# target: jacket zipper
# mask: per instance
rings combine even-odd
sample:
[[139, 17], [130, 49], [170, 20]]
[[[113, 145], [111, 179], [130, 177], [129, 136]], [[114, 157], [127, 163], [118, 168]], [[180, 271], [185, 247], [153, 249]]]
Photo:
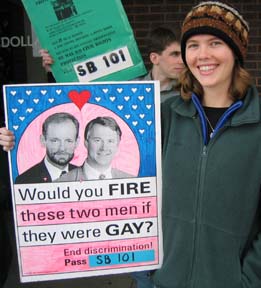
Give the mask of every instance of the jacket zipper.
[[[196, 272], [197, 250], [199, 246], [199, 234], [200, 236], [199, 229], [200, 229], [199, 224], [199, 215], [201, 214], [200, 209], [201, 211], [201, 199], [202, 197], [200, 192], [203, 184], [202, 185], [203, 181], [204, 169], [201, 167], [205, 166], [205, 160], [207, 156], [207, 147], [208, 146], [203, 143], [203, 147], [202, 147], [200, 160], [199, 167], [199, 171], [197, 185], [195, 193], [196, 193], [195, 204], [195, 217], [194, 215], [195, 226], [193, 236], [193, 247], [191, 265], [190, 276], [189, 278], [192, 284], [193, 288], [195, 284]], [[191, 118], [193, 118], [195, 125], [199, 131], [200, 137], [202, 140], [204, 137], [200, 124], [200, 123], [197, 119], [199, 115], [195, 115]]]
[[195, 220], [194, 241], [194, 249], [192, 259], [191, 275], [191, 279], [192, 287], [195, 287], [196, 283], [197, 267], [198, 267], [197, 262], [198, 253], [200, 244], [200, 238], [201, 232], [200, 234], [201, 224], [202, 204], [203, 190], [205, 174], [207, 158], [208, 150], [207, 145], [204, 145], [202, 149], [200, 160], [199, 173], [198, 177], [199, 177], [197, 188], [196, 205], [195, 209], [196, 209], [195, 216]]

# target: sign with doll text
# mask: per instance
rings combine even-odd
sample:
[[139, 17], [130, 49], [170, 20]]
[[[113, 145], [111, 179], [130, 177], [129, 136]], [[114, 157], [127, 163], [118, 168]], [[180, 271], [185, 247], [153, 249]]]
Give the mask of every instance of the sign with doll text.
[[95, 1], [91, 0], [22, 0], [22, 2], [42, 47], [48, 50], [54, 61], [52, 67], [52, 71], [57, 82], [77, 82], [104, 81], [131, 80], [146, 73], [146, 69], [139, 51], [134, 34], [128, 20], [127, 16], [120, 0], [112, 0], [108, 1], [100, 0]]
[[141, 82], [103, 82], [86, 84], [76, 83], [9, 85], [4, 86], [5, 109], [8, 128], [14, 131], [16, 142], [14, 149], [9, 153], [10, 173], [20, 275], [21, 282], [39, 281], [83, 277], [157, 269], [161, 266], [162, 254], [161, 215], [161, 154], [160, 131], [160, 96], [158, 81], [143, 81]]

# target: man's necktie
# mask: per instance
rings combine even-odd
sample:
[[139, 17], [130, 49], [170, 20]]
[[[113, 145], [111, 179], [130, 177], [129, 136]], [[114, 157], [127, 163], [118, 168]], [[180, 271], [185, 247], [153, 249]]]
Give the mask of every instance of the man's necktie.
[[63, 171], [65, 170], [61, 171], [60, 177], [65, 174], [67, 173], [67, 171]]

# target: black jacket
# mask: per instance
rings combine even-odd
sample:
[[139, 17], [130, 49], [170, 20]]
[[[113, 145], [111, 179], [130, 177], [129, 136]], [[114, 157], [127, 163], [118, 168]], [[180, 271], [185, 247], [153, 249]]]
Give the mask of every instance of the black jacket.
[[[23, 173], [18, 176], [17, 177], [15, 180], [15, 184], [34, 183], [45, 183], [52, 182], [51, 176], [50, 175], [45, 165], [44, 160], [42, 160], [42, 161], [27, 170]], [[69, 164], [69, 171], [76, 167], [75, 165]]]

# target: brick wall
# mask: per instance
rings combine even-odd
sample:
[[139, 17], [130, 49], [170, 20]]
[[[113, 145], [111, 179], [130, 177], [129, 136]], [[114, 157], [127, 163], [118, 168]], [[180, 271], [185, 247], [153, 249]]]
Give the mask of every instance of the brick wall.
[[[160, 25], [165, 25], [180, 28], [181, 23], [185, 16], [192, 6], [193, 6], [201, 1], [185, 0], [122, 0], [122, 3], [125, 9], [131, 25], [133, 29], [142, 55], [145, 63], [149, 67], [145, 43], [145, 37], [150, 30]], [[235, 1], [226, 1], [239, 9], [250, 26], [250, 38], [248, 52], [245, 66], [252, 75], [261, 95], [261, 0], [256, 0], [240, 1], [233, 0]]]

